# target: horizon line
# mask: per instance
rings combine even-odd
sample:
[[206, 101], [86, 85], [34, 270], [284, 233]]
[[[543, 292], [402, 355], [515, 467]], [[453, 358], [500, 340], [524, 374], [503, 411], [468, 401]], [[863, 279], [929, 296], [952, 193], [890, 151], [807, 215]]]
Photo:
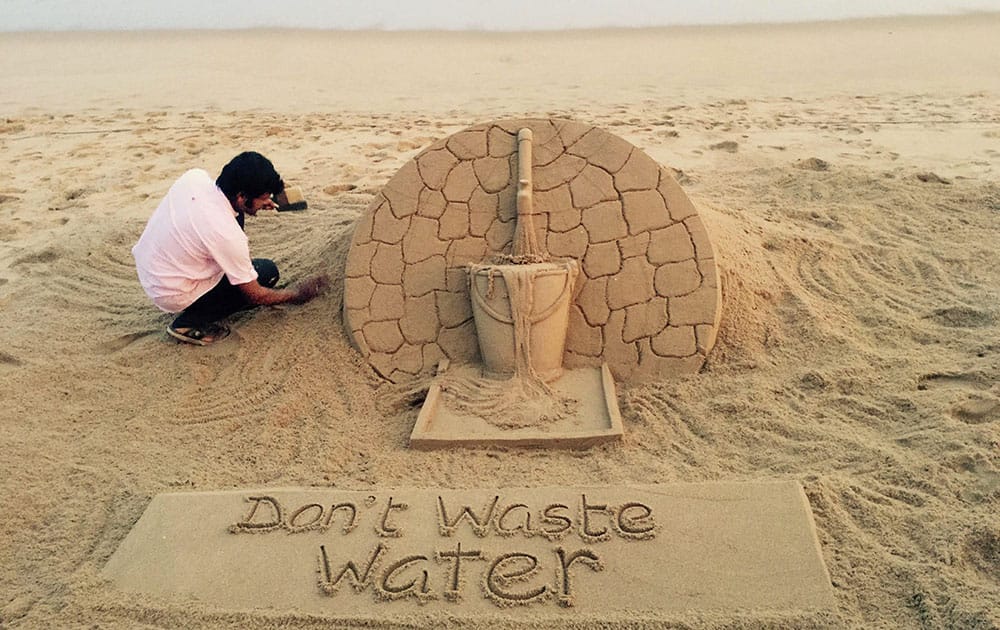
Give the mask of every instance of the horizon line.
[[588, 26], [504, 28], [492, 28], [480, 25], [469, 25], [458, 27], [388, 27], [377, 24], [356, 27], [334, 26], [281, 25], [190, 27], [153, 26], [113, 27], [66, 27], [5, 29], [0, 22], [0, 33], [7, 34], [107, 33], [195, 32], [280, 31], [300, 31], [358, 33], [455, 33], [500, 34], [532, 33], [537, 34], [619, 30], [630, 31], [678, 28], [755, 27], [796, 26], [818, 24], [962, 18], [1000, 16], [1000, 11], [986, 10], [963, 10], [950, 12], [913, 13], [808, 19], [744, 21], [722, 21], [712, 22], [702, 21], [633, 25], [610, 24]]

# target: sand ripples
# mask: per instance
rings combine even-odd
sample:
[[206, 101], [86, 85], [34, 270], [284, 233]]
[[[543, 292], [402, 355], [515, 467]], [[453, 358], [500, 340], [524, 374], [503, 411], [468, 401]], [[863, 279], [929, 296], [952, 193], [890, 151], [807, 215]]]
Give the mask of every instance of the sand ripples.
[[[975, 627], [996, 589], [997, 425], [1000, 415], [996, 222], [1000, 196], [994, 184], [955, 177], [951, 184], [916, 177], [928, 168], [879, 154], [870, 127], [847, 128], [872, 102], [847, 100], [812, 114], [796, 101], [691, 104], [668, 110], [662, 104], [578, 113], [648, 145], [650, 154], [689, 171], [681, 177], [710, 231], [723, 271], [725, 303], [718, 343], [700, 375], [619, 388], [625, 441], [580, 453], [491, 449], [422, 454], [405, 448], [418, 409], [386, 405], [386, 388], [349, 344], [341, 325], [342, 273], [353, 223], [410, 151], [479, 120], [464, 114], [436, 124], [409, 116], [251, 115], [205, 111], [190, 119], [174, 112], [83, 115], [75, 120], [27, 119], [25, 133], [105, 126], [121, 133], [45, 136], [46, 152], [16, 145], [12, 184], [0, 191], [0, 250], [0, 375], [4, 380], [3, 443], [7, 461], [0, 470], [16, 535], [4, 547], [11, 566], [0, 572], [0, 586], [21, 597], [4, 609], [59, 626], [71, 618], [107, 621], [111, 626], [183, 624], [190, 614], [143, 602], [127, 607], [93, 577], [153, 493], [171, 490], [306, 484], [351, 487], [538, 485], [796, 478], [806, 487], [841, 610], [854, 626]], [[163, 189], [193, 158], [210, 168], [230, 158], [245, 133], [265, 136], [290, 182], [306, 184], [307, 212], [274, 214], [247, 221], [253, 255], [275, 258], [289, 283], [324, 270], [334, 279], [330, 293], [304, 306], [261, 309], [234, 318], [232, 338], [206, 349], [180, 345], [163, 333], [170, 317], [151, 306], [138, 285], [129, 251]], [[829, 119], [831, 127], [804, 130], [836, 139], [847, 158], [829, 150], [811, 162], [785, 133], [803, 124], [773, 115], [790, 109], [796, 116]], [[225, 618], [195, 612], [200, 625], [240, 625], [247, 618]], [[106, 154], [133, 156], [99, 165], [93, 156]], [[708, 148], [731, 139], [736, 150]]]

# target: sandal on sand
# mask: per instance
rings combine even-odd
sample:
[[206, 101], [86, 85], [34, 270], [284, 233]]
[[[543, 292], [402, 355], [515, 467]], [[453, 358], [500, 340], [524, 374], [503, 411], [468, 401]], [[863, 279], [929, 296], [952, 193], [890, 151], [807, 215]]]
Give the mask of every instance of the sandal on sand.
[[205, 346], [225, 338], [231, 333], [229, 327], [223, 324], [209, 324], [202, 327], [175, 327], [172, 325], [167, 326], [167, 333], [171, 336], [183, 342], [201, 346]]

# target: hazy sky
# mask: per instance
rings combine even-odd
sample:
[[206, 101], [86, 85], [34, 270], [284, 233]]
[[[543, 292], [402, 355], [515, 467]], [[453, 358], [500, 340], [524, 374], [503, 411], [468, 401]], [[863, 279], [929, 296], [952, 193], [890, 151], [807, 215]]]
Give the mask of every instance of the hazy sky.
[[0, 31], [97, 29], [114, 30], [161, 28], [246, 28], [267, 26], [351, 29], [466, 29], [511, 30], [584, 28], [608, 26], [655, 26], [677, 24], [700, 24], [804, 21], [892, 15], [951, 14], [978, 11], [1000, 11], [1000, 0], [573, 0], [0, 0]]

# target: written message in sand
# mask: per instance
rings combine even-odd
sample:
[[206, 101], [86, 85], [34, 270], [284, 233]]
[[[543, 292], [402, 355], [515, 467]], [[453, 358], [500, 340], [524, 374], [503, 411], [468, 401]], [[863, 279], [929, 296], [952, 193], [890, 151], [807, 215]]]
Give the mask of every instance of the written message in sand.
[[456, 614], [522, 610], [560, 615], [646, 609], [654, 612], [728, 608], [803, 609], [829, 606], [832, 596], [804, 494], [797, 483], [697, 484], [603, 488], [530, 488], [495, 490], [394, 489], [369, 492], [346, 492], [333, 489], [302, 489], [157, 495], [104, 570], [119, 588], [166, 596], [190, 597], [225, 609], [290, 609], [338, 615], [380, 615], [435, 610]]
[[[605, 567], [598, 553], [590, 547], [554, 546], [548, 558], [542, 558], [536, 549], [521, 548], [513, 541], [507, 551], [491, 556], [484, 544], [463, 545], [455, 534], [464, 527], [479, 538], [537, 536], [553, 541], [576, 537], [575, 544], [594, 544], [617, 536], [627, 539], [644, 540], [654, 538], [656, 526], [651, 507], [640, 501], [630, 501], [618, 507], [594, 502], [584, 493], [575, 498], [578, 505], [556, 502], [537, 507], [537, 511], [517, 497], [511, 503], [495, 494], [484, 506], [471, 506], [460, 501], [451, 504], [443, 495], [436, 496], [436, 528], [442, 539], [455, 539], [454, 543], [442, 541], [429, 550], [406, 549], [394, 554], [387, 543], [377, 540], [368, 553], [352, 553], [336, 546], [320, 544], [319, 588], [324, 594], [335, 595], [345, 583], [359, 593], [370, 589], [377, 599], [388, 600], [411, 597], [425, 603], [439, 595], [452, 602], [464, 598], [469, 575], [479, 573], [481, 594], [500, 607], [546, 601], [555, 595], [562, 606], [573, 606], [573, 564], [579, 564], [597, 572]], [[335, 528], [346, 536], [364, 520], [358, 509], [364, 506], [349, 500], [331, 504], [311, 503], [285, 506], [273, 496], [250, 496], [248, 515], [229, 529], [236, 534], [283, 530], [290, 534]], [[370, 516], [377, 537], [404, 538], [403, 517], [409, 505], [390, 496]], [[440, 585], [431, 585], [432, 571], [444, 579]], [[372, 506], [379, 501], [371, 494], [364, 503]], [[545, 571], [546, 561], [553, 561], [553, 570]], [[444, 565], [444, 571], [435, 571], [435, 564]], [[485, 566], [476, 568], [474, 562], [482, 561]], [[269, 514], [262, 519], [261, 510]]]

